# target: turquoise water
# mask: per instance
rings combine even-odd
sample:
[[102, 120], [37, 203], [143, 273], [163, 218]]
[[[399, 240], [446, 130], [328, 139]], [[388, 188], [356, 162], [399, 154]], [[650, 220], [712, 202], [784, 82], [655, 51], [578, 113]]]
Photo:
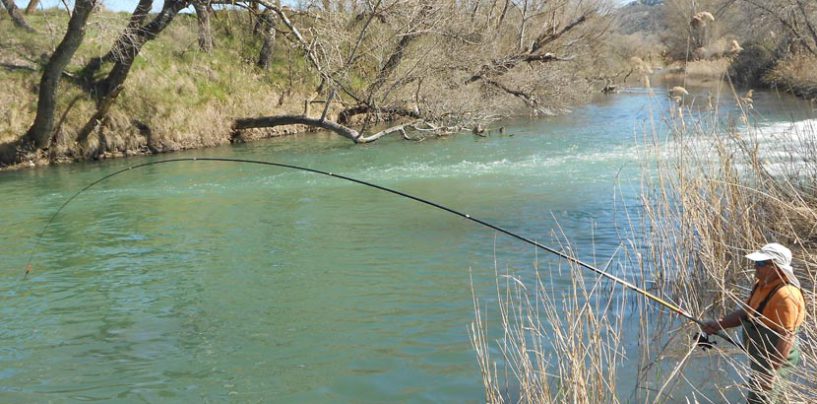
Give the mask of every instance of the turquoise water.
[[[500, 269], [530, 273], [538, 257], [531, 247], [460, 218], [396, 196], [331, 178], [270, 167], [211, 162], [170, 163], [127, 172], [85, 192], [59, 215], [36, 246], [36, 236], [50, 216], [70, 195], [98, 178], [129, 165], [175, 156], [149, 157], [0, 173], [0, 252], [0, 402], [124, 400], [159, 402], [231, 401], [236, 402], [428, 402], [476, 402], [484, 400], [479, 370], [466, 330], [474, 317], [471, 295], [471, 275], [479, 298], [490, 302], [495, 293], [495, 258]], [[463, 135], [414, 143], [387, 138], [370, 145], [353, 145], [341, 137], [320, 133], [184, 153], [177, 155], [257, 159], [304, 166], [344, 174], [426, 198], [532, 238], [552, 243], [554, 232], [566, 234], [581, 259], [604, 263], [621, 242], [621, 212], [638, 212], [641, 164], [638, 159], [646, 128], [662, 126], [660, 117], [668, 108], [663, 97], [650, 98], [645, 90], [634, 90], [600, 99], [563, 117], [505, 122], [506, 133], [485, 138]], [[755, 102], [771, 120], [789, 119], [802, 104], [760, 92]], [[34, 271], [26, 281], [21, 276], [31, 252]], [[567, 273], [553, 275], [557, 287], [571, 283]]]

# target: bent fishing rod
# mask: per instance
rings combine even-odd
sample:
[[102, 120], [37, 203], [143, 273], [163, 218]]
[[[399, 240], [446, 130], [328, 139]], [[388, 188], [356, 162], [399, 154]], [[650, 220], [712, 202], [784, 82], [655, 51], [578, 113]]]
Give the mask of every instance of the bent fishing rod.
[[[190, 158], [176, 158], [143, 163], [127, 167], [104, 176], [82, 188], [65, 201], [50, 218], [38, 235], [26, 266], [25, 278], [31, 270], [31, 264], [34, 253], [37, 249], [47, 229], [63, 209], [79, 195], [96, 185], [118, 175], [140, 168], [163, 164], [183, 162], [194, 162], [198, 161], [239, 163], [272, 166], [323, 175], [348, 181], [380, 190], [413, 200], [442, 210], [489, 228], [546, 251], [608, 279], [627, 288], [668, 309], [672, 312], [703, 327], [704, 323], [680, 307], [626, 280], [611, 274], [561, 251], [552, 248], [538, 242], [472, 216], [434, 202], [393, 189], [336, 173], [288, 164], [257, 160], [228, 158], [198, 157]], [[741, 346], [725, 333], [719, 332], [715, 334], [735, 346]]]

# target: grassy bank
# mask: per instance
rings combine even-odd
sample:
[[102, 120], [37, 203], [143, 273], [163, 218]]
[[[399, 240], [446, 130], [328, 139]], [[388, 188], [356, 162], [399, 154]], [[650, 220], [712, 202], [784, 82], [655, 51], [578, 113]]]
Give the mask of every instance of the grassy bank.
[[[46, 163], [195, 148], [276, 135], [305, 128], [292, 126], [232, 131], [236, 119], [289, 115], [318, 119], [329, 100], [327, 119], [351, 126], [361, 132], [393, 119], [417, 119], [442, 134], [473, 129], [478, 132], [489, 122], [503, 116], [552, 114], [584, 101], [626, 72], [628, 55], [620, 55], [601, 40], [610, 23], [602, 2], [581, 3], [544, 12], [552, 5], [543, 1], [537, 14], [523, 8], [501, 13], [493, 8], [471, 9], [457, 2], [410, 2], [369, 5], [339, 3], [331, 7], [283, 10], [280, 16], [269, 10], [254, 10], [252, 4], [214, 10], [209, 20], [215, 45], [209, 53], [199, 49], [202, 30], [195, 14], [182, 12], [141, 49], [119, 95], [104, 80], [116, 59], [109, 59], [93, 75], [89, 62], [106, 54], [124, 31], [132, 15], [101, 10], [91, 14], [84, 41], [66, 69], [57, 92], [56, 126], [49, 142], [41, 130], [33, 154], [23, 145], [8, 145], [21, 138], [33, 122], [37, 107], [37, 91], [44, 67], [65, 32], [68, 17], [64, 11], [48, 10], [26, 16], [37, 32], [22, 31], [6, 19], [0, 20], [0, 100], [6, 106], [0, 130], [0, 162]], [[271, 61], [266, 69], [256, 66], [267, 32], [275, 32]], [[103, 115], [99, 125], [93, 125], [96, 111]], [[106, 112], [106, 96], [114, 101]]]
[[781, 61], [766, 75], [765, 80], [771, 85], [791, 92], [816, 104], [817, 104], [817, 67], [817, 57], [809, 55], [797, 55]]
[[[302, 112], [306, 89], [316, 85], [307, 78], [303, 58], [287, 58], [292, 51], [278, 41], [270, 68], [266, 70], [256, 68], [253, 63], [261, 44], [242, 32], [247, 26], [236, 13], [222, 12], [215, 15], [216, 46], [210, 54], [198, 50], [195, 15], [182, 14], [155, 40], [147, 44], [136, 61], [119, 101], [111, 107], [109, 123], [93, 141], [109, 145], [99, 154], [77, 156], [73, 139], [95, 110], [95, 104], [72, 79], [88, 60], [106, 53], [128, 21], [129, 14], [102, 12], [93, 14], [85, 41], [68, 67], [58, 95], [58, 123], [55, 153], [66, 158], [102, 158], [119, 155], [169, 151], [223, 144], [231, 140], [230, 124], [233, 117]], [[4, 106], [0, 123], [0, 143], [15, 140], [28, 129], [35, 116], [41, 62], [59, 41], [68, 18], [63, 12], [42, 12], [28, 16], [28, 20], [38, 33], [23, 32], [6, 20], [0, 21], [0, 83], [0, 103]], [[89, 147], [90, 153], [97, 153], [97, 147]], [[268, 134], [275, 135], [281, 131], [277, 129]]]
[[735, 57], [700, 60], [670, 61], [664, 72], [664, 76], [678, 82], [689, 83], [693, 85], [719, 80], [731, 81], [736, 85], [747, 88], [771, 88], [790, 93], [817, 104], [817, 69], [813, 69], [817, 62], [817, 57], [804, 54], [784, 57], [778, 60], [768, 60], [764, 62], [765, 66], [756, 66], [753, 61], [747, 60], [752, 57]]

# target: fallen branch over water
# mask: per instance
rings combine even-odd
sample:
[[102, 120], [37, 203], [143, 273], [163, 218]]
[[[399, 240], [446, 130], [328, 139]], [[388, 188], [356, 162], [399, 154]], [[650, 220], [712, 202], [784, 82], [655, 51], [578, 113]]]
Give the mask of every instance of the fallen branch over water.
[[[452, 128], [436, 126], [421, 120], [394, 126], [366, 136], [354, 129], [330, 120], [315, 118], [311, 118], [301, 115], [279, 115], [277, 116], [246, 118], [236, 119], [233, 125], [233, 130], [241, 130], [257, 128], [270, 128], [288, 125], [304, 125], [328, 130], [359, 144], [373, 142], [387, 135], [398, 132], [404, 140], [420, 141], [424, 138], [413, 138], [408, 135], [407, 129], [446, 134], [451, 133]], [[427, 127], [421, 129], [420, 124]]]
[[317, 127], [334, 132], [359, 144], [358, 138], [361, 138], [360, 133], [353, 129], [329, 120], [313, 118], [300, 115], [279, 115], [277, 116], [246, 118], [236, 119], [233, 125], [233, 130], [239, 130], [257, 128], [270, 128], [279, 126], [300, 124], [313, 127]]

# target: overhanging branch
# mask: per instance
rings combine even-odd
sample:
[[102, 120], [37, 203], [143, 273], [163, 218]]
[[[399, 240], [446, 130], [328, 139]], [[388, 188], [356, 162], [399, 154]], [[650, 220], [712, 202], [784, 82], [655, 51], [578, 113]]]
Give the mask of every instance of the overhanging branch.
[[469, 84], [476, 81], [485, 79], [489, 77], [496, 77], [501, 76], [514, 68], [521, 63], [564, 61], [570, 61], [576, 58], [573, 56], [560, 57], [552, 53], [547, 53], [537, 54], [525, 53], [513, 55], [505, 58], [492, 61], [492, 63], [481, 66], [478, 73], [476, 73], [466, 80], [465, 84]]
[[334, 132], [357, 143], [361, 135], [355, 130], [326, 119], [317, 119], [299, 115], [280, 115], [278, 116], [248, 118], [243, 118], [235, 120], [233, 127], [234, 130], [238, 130], [256, 128], [268, 128], [287, 125], [305, 125], [313, 127], [317, 127]]

